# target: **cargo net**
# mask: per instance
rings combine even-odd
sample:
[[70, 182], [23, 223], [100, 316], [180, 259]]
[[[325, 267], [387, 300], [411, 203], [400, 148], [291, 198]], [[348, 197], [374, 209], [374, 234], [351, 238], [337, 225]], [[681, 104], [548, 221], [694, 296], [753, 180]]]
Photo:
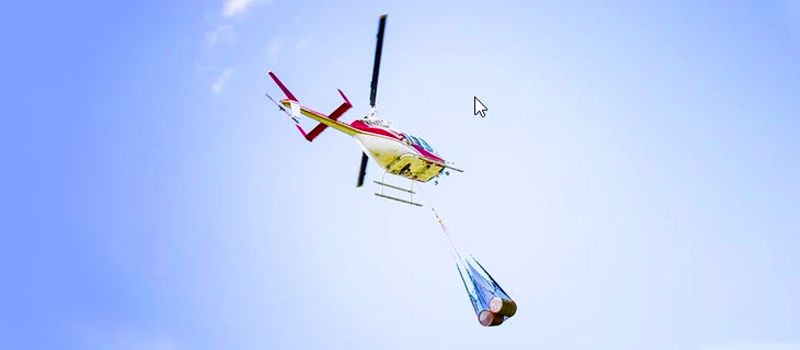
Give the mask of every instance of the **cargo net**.
[[442, 221], [435, 209], [430, 206], [453, 249], [452, 254], [462, 280], [467, 291], [475, 312], [480, 324], [487, 327], [499, 325], [516, 313], [517, 308], [516, 304], [473, 256], [461, 245], [454, 241], [447, 227]]

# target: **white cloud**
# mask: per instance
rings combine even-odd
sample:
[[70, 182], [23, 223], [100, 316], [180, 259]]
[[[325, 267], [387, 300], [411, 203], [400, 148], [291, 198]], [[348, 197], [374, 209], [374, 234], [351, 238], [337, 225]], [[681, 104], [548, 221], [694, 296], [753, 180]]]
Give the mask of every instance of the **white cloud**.
[[227, 87], [229, 83], [232, 78], [234, 70], [230, 67], [226, 67], [221, 73], [214, 84], [212, 85], [211, 89], [214, 94], [217, 95], [223, 91]]
[[295, 44], [294, 48], [296, 52], [297, 51], [301, 50], [307, 46], [310, 42], [310, 38], [306, 38]]
[[278, 57], [278, 55], [282, 52], [283, 48], [283, 46], [280, 42], [280, 41], [277, 37], [272, 39], [267, 47], [267, 52], [268, 56], [272, 61], [276, 61]]
[[227, 17], [232, 17], [243, 14], [250, 8], [258, 3], [263, 2], [268, 3], [272, 0], [225, 0], [223, 13]]
[[233, 45], [236, 37], [236, 33], [234, 27], [229, 25], [221, 25], [214, 30], [206, 34], [206, 40], [207, 48], [213, 47], [219, 43], [225, 43], [229, 45]]

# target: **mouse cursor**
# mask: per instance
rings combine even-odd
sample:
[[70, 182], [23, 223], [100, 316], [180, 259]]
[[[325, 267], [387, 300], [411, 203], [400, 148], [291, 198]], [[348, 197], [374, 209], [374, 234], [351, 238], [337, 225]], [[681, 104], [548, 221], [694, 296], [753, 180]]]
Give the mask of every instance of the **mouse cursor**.
[[474, 115], [476, 115], [480, 113], [481, 117], [485, 117], [485, 112], [489, 110], [488, 109], [485, 105], [480, 102], [477, 97], [474, 97]]

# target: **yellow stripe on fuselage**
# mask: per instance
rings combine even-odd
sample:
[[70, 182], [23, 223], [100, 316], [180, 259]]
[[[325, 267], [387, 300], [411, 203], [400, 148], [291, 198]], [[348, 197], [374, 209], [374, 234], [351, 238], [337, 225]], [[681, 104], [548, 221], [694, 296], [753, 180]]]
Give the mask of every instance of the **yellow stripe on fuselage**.
[[[301, 113], [306, 116], [314, 120], [347, 134], [351, 136], [361, 133], [360, 131], [354, 128], [349, 125], [329, 118], [305, 107], [301, 105]], [[289, 108], [291, 103], [287, 100], [282, 100], [281, 103]]]

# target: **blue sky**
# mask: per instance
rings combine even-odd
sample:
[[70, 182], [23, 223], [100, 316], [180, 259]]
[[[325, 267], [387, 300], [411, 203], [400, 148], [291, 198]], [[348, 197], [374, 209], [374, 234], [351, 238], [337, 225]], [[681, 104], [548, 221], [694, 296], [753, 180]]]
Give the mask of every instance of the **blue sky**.
[[[416, 348], [663, 349], [800, 349], [800, 85], [800, 5], [797, 1], [511, 2], [330, 2], [218, 0], [161, 2], [11, 2], [0, 10], [0, 117], [0, 349]], [[281, 96], [265, 72], [273, 70], [304, 103], [324, 112], [342, 103], [335, 89], [341, 88], [355, 105], [342, 119], [349, 121], [366, 113], [378, 15], [389, 13], [378, 98], [379, 113], [405, 131], [425, 138], [445, 157], [467, 170], [425, 190], [451, 229], [520, 305], [517, 316], [493, 330], [479, 327], [432, 212], [378, 199], [370, 186], [355, 189], [360, 151], [355, 142], [330, 130], [308, 144], [263, 97], [264, 91]], [[471, 115], [473, 95], [490, 108], [485, 119]], [[371, 164], [367, 183], [380, 174]]]

